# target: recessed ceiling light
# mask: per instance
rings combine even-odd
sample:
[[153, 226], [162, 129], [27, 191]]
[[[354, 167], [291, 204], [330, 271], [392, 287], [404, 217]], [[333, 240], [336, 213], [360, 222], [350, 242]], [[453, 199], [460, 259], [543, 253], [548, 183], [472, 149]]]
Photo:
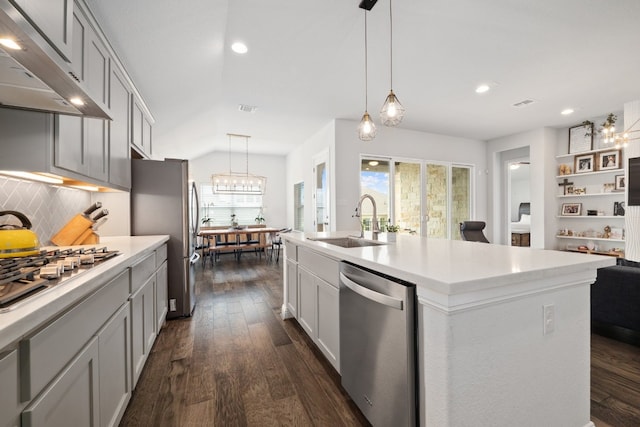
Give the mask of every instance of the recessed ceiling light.
[[479, 94], [488, 92], [490, 90], [490, 86], [486, 84], [480, 84], [475, 90], [475, 92]]
[[371, 166], [376, 166], [380, 163], [378, 161], [372, 160], [373, 161], [369, 161], [368, 164]]
[[80, 106], [84, 105], [84, 101], [79, 97], [74, 97], [69, 99], [70, 102], [75, 105]]
[[568, 108], [561, 111], [562, 116], [563, 115], [569, 115], [575, 112], [574, 111], [574, 110], [570, 108]]
[[0, 45], [1, 45], [7, 48], [15, 50], [21, 50], [21, 47], [13, 40], [12, 39], [0, 38]]
[[244, 54], [248, 52], [248, 48], [247, 47], [244, 43], [240, 42], [236, 42], [231, 45], [231, 49], [235, 52], [239, 54]]

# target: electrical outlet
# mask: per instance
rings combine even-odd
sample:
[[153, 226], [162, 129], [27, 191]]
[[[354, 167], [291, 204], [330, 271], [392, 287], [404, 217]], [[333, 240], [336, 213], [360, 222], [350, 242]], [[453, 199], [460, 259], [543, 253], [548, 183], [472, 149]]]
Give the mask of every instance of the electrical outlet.
[[170, 299], [169, 302], [169, 310], [172, 311], [176, 311], [176, 299]]
[[555, 305], [553, 304], [543, 305], [543, 334], [545, 335], [549, 334], [553, 332], [555, 328]]

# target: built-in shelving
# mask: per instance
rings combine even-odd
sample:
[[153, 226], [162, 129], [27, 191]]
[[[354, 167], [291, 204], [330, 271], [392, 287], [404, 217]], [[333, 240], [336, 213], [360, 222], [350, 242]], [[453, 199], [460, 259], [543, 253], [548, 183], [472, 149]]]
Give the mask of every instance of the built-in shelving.
[[581, 197], [579, 198], [588, 197], [614, 196], [623, 197], [624, 197], [626, 193], [622, 192], [610, 192], [606, 193], [605, 192], [601, 193], [597, 193], [579, 194], [557, 195], [556, 197], [559, 198], [574, 198]]
[[611, 147], [603, 148], [592, 150], [577, 153], [565, 154], [558, 155], [557, 154], [556, 159], [568, 158], [571, 157], [580, 156], [602, 152], [603, 152], [621, 149], [614, 146]]
[[599, 215], [594, 215], [588, 216], [590, 215], [570, 216], [566, 215], [562, 216], [563, 215], [558, 215], [557, 218], [564, 219], [624, 219], [624, 216]]
[[577, 173], [562, 175], [557, 175], [556, 177], [557, 179], [568, 178], [582, 177], [585, 176], [616, 173], [624, 174], [624, 169], [619, 168], [617, 169], [602, 170], [598, 171], [590, 172]]
[[597, 241], [618, 242], [624, 243], [624, 239], [601, 238], [592, 237], [572, 236], [566, 236], [556, 235], [556, 238], [561, 239], [585, 240]]

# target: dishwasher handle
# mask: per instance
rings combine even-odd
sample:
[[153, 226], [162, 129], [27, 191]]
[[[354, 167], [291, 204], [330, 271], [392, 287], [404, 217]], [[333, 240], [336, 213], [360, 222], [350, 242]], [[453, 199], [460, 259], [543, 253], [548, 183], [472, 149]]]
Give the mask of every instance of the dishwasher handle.
[[343, 284], [354, 292], [370, 300], [399, 310], [403, 310], [403, 299], [392, 297], [369, 289], [355, 282], [346, 276], [344, 273], [340, 272], [340, 279]]

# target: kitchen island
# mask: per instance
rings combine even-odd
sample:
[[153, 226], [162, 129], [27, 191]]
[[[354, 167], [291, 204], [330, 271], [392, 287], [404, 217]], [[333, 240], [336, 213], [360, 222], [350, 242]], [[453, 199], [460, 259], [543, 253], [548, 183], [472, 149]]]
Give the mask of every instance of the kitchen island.
[[118, 237], [103, 238], [100, 244], [119, 254], [79, 273], [74, 273], [63, 281], [33, 295], [0, 313], [0, 381], [3, 385], [3, 396], [0, 400], [0, 426], [118, 425], [139, 375], [166, 315], [167, 301], [167, 235], [156, 236]]
[[[305, 275], [291, 276], [305, 270], [297, 257], [298, 252], [311, 252], [337, 262], [342, 260], [415, 284], [417, 296], [418, 375], [421, 425], [451, 426], [474, 425], [509, 426], [592, 426], [590, 419], [590, 284], [596, 279], [596, 269], [616, 263], [612, 258], [555, 251], [400, 235], [396, 242], [383, 245], [345, 248], [311, 239], [357, 233], [298, 233], [284, 234], [286, 260], [283, 317], [295, 316], [306, 331], [301, 292]], [[339, 349], [324, 349], [331, 339], [314, 339], [325, 355], [335, 354], [334, 366], [340, 372]], [[316, 307], [316, 320], [320, 329], [320, 309]], [[335, 268], [331, 267], [322, 270], [333, 276]]]

